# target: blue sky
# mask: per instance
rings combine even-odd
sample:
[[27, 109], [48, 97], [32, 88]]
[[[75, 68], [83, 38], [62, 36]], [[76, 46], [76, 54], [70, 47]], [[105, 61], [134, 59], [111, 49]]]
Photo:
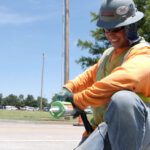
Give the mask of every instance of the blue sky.
[[[0, 93], [2, 93], [4, 97], [10, 94], [18, 95], [22, 94], [25, 96], [31, 94], [35, 97], [40, 96], [41, 84], [42, 54], [45, 53], [44, 85], [43, 92], [43, 97], [45, 97], [50, 101], [52, 95], [60, 90], [63, 83], [63, 20], [63, 0], [3, 0], [5, 1], [0, 0], [1, 5], [0, 6], [0, 64]], [[87, 55], [85, 51], [81, 51], [81, 49], [76, 46], [78, 39], [87, 40], [91, 39], [90, 30], [94, 29], [97, 26], [95, 24], [90, 22], [90, 12], [99, 12], [100, 0], [90, 1], [92, 0], [70, 0], [70, 79], [72, 79], [83, 71], [79, 65], [74, 62], [83, 55]]]

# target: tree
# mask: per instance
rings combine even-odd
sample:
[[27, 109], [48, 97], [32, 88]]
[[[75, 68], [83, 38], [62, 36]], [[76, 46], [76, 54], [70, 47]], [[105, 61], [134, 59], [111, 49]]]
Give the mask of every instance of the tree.
[[20, 101], [23, 101], [24, 99], [24, 95], [22, 94], [20, 94], [18, 98], [19, 98]]
[[[85, 69], [90, 66], [94, 64], [98, 61], [105, 49], [107, 49], [110, 45], [110, 44], [106, 39], [104, 35], [103, 29], [97, 28], [96, 26], [96, 29], [91, 31], [91, 35], [94, 41], [95, 42], [93, 42], [86, 40], [82, 41], [84, 40], [79, 39], [78, 42], [77, 46], [81, 48], [81, 50], [88, 50], [88, 53], [91, 55], [87, 57], [85, 56], [83, 56], [77, 60], [76, 59], [76, 63], [80, 64], [82, 69]], [[135, 0], [135, 2], [139, 11], [142, 11], [145, 15], [145, 16], [139, 23], [139, 31], [140, 35], [144, 37], [149, 43], [150, 41], [150, 24], [149, 26], [150, 20], [150, 1], [148, 0]], [[91, 21], [92, 23], [94, 22], [95, 24], [98, 18], [98, 15], [95, 13], [91, 13], [91, 17], [92, 17]]]
[[27, 96], [24, 101], [25, 106], [32, 106], [34, 102], [34, 97], [31, 95], [27, 95]]
[[[5, 105], [15, 106], [19, 109], [21, 107], [27, 106], [34, 107], [39, 107], [41, 97], [37, 97], [37, 99], [33, 99], [35, 98], [31, 95], [27, 95], [27, 96], [25, 99], [24, 96], [25, 95], [21, 94], [17, 97], [16, 95], [12, 94], [9, 95], [3, 98], [3, 96], [0, 92], [0, 106], [7, 106]], [[51, 105], [49, 104], [47, 99], [46, 98], [42, 98], [43, 103], [43, 107], [44, 107]]]
[[22, 94], [21, 93], [18, 97], [18, 98], [20, 102], [20, 107], [24, 107], [25, 106], [24, 95]]
[[3, 105], [3, 96], [0, 92], [0, 105]]
[[[96, 28], [95, 30], [91, 30], [91, 35], [94, 40], [94, 43], [90, 41], [86, 40], [84, 41], [79, 39], [78, 42], [77, 46], [81, 48], [81, 50], [88, 50], [88, 52], [90, 55], [89, 57], [83, 56], [77, 60], [76, 59], [76, 63], [81, 64], [82, 69], [85, 69], [90, 66], [94, 64], [98, 61], [105, 49], [109, 47], [110, 45], [108, 41], [106, 39], [104, 35], [104, 33], [102, 29], [100, 28]], [[95, 13], [91, 13], [92, 18], [91, 22], [96, 22], [98, 18], [98, 17]]]
[[[48, 106], [48, 100], [46, 98], [42, 98], [42, 106], [44, 107]], [[40, 106], [40, 103], [41, 97], [37, 97], [37, 106]]]
[[12, 94], [9, 95], [3, 99], [3, 105], [6, 105], [4, 106], [9, 105], [19, 107], [20, 106], [20, 102], [17, 96]]
[[141, 20], [139, 25], [140, 27], [139, 31], [140, 35], [144, 37], [149, 43], [150, 41], [150, 33], [149, 35], [150, 31], [150, 24], [149, 26], [150, 20], [150, 1], [148, 0], [143, 0], [145, 1], [141, 0], [135, 0], [136, 6], [137, 4], [137, 9], [145, 14], [145, 17]]

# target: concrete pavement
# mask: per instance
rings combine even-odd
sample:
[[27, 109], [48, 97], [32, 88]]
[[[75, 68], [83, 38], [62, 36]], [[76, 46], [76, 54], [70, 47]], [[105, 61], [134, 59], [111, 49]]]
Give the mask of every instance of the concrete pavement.
[[59, 124], [45, 123], [47, 124], [32, 122], [9, 121], [2, 121], [1, 119], [0, 124], [0, 149], [3, 150], [72, 150], [78, 143], [80, 141], [81, 135], [84, 130], [84, 128], [80, 126], [74, 126], [70, 124]]

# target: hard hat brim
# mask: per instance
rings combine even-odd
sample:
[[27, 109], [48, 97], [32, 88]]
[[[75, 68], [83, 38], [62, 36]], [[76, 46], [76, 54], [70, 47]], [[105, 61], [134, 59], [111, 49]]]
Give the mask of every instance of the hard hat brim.
[[123, 26], [126, 26], [133, 23], [137, 22], [143, 18], [144, 16], [144, 14], [142, 12], [138, 11], [137, 11], [135, 15], [136, 16], [132, 16], [123, 21], [118, 19], [119, 20], [108, 21], [104, 21], [100, 19], [97, 21], [97, 26], [102, 28], [106, 28], [110, 29], [111, 28], [115, 28]]

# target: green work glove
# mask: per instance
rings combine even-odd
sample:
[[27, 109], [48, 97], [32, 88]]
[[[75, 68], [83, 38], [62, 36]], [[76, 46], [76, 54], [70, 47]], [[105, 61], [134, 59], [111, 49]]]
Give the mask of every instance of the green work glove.
[[55, 94], [52, 99], [52, 101], [65, 101], [72, 102], [73, 93], [68, 90], [68, 89], [63, 87], [61, 91], [60, 92]]

